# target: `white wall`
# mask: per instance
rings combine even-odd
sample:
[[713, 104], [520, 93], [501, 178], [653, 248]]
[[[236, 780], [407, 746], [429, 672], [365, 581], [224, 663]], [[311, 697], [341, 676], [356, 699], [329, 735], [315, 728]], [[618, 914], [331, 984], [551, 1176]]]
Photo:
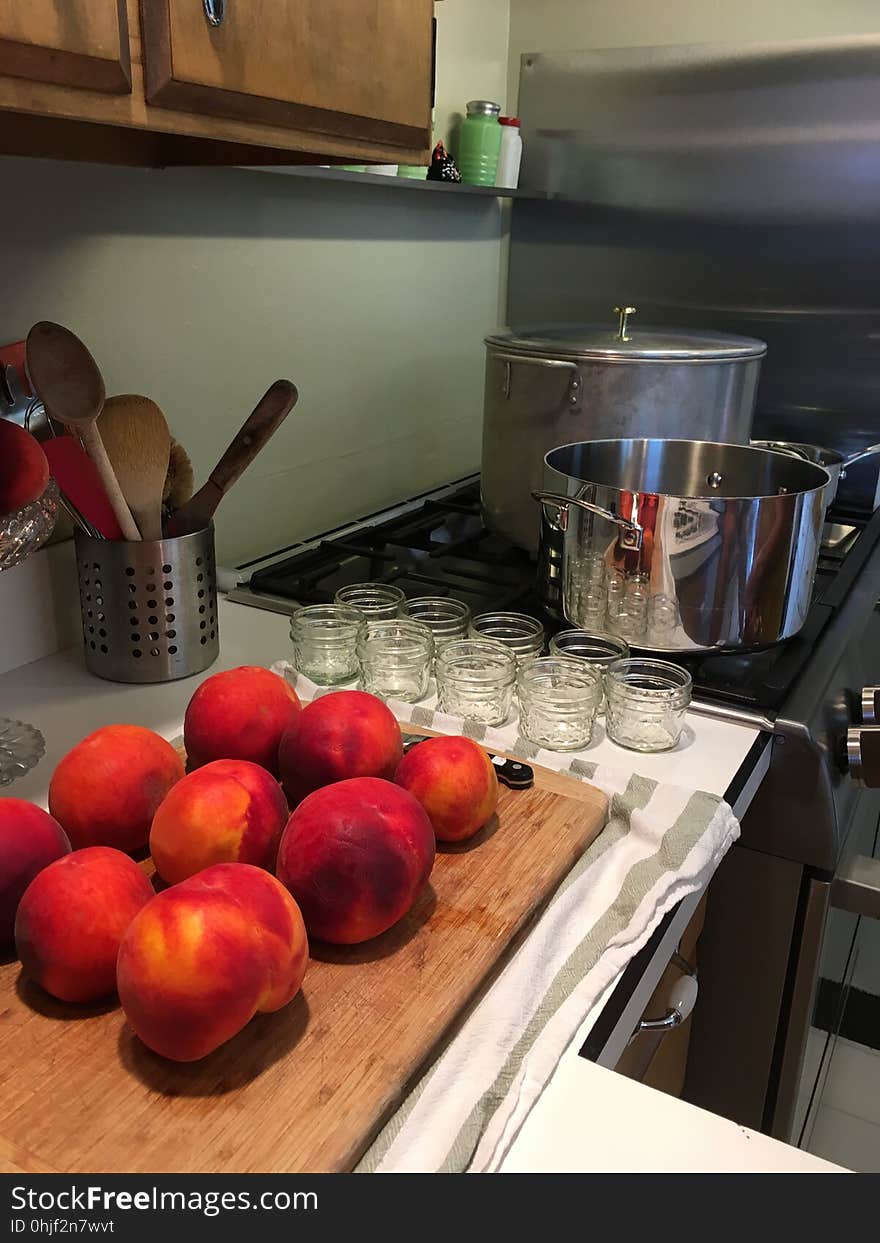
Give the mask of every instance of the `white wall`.
[[880, 29], [880, 2], [874, 0], [760, 0], [567, 0], [510, 0], [510, 64], [507, 96], [512, 108], [518, 92], [520, 55], [525, 52], [731, 41], [757, 41], [875, 33]]
[[[501, 217], [495, 200], [313, 181], [241, 170], [132, 170], [4, 158], [0, 163], [5, 190], [0, 207], [0, 341], [19, 340], [40, 317], [67, 323], [84, 338], [105, 372], [108, 392], [141, 391], [157, 399], [194, 461], [197, 479], [204, 479], [237, 427], [273, 378], [289, 376], [300, 386], [300, 405], [266, 451], [225, 500], [218, 517], [218, 555], [226, 565], [310, 535], [479, 468], [484, 336], [497, 323]], [[437, 116], [445, 119], [476, 93], [503, 98], [507, 66], [508, 0], [439, 2]]]

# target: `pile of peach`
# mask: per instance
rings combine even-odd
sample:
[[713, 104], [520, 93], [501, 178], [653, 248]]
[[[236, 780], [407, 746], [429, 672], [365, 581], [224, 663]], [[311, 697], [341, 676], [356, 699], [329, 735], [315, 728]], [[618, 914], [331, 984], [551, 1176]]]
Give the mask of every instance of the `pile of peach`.
[[[308, 937], [340, 944], [358, 943], [380, 935], [407, 915], [430, 877], [437, 842], [459, 842], [473, 836], [493, 816], [499, 795], [495, 770], [486, 752], [466, 737], [442, 737], [424, 741], [404, 755], [400, 726], [384, 703], [363, 691], [334, 691], [303, 707], [286, 681], [264, 668], [243, 667], [206, 678], [190, 700], [183, 726], [188, 772], [170, 743], [138, 725], [110, 725], [89, 735], [63, 758], [51, 776], [48, 813], [18, 798], [0, 798], [0, 948], [13, 942], [25, 972], [52, 996], [69, 1003], [92, 1002], [117, 990], [126, 1018], [146, 1046], [169, 1058], [185, 1062], [203, 1057], [241, 1030], [256, 1013], [279, 1010], [298, 993], [309, 961]], [[132, 856], [144, 857], [148, 848], [156, 870], [156, 883]]]

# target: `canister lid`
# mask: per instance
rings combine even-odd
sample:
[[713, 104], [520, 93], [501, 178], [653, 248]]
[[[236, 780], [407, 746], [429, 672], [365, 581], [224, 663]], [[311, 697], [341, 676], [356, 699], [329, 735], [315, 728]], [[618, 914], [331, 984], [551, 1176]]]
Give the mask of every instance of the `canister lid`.
[[634, 308], [614, 308], [618, 323], [596, 324], [561, 324], [515, 328], [485, 337], [486, 346], [503, 352], [533, 357], [562, 358], [576, 360], [680, 362], [705, 362], [757, 358], [766, 354], [767, 344], [757, 339], [700, 330], [659, 327], [637, 326], [630, 321]]
[[492, 101], [484, 100], [472, 100], [466, 104], [468, 115], [478, 115], [499, 116], [501, 109], [499, 104]]

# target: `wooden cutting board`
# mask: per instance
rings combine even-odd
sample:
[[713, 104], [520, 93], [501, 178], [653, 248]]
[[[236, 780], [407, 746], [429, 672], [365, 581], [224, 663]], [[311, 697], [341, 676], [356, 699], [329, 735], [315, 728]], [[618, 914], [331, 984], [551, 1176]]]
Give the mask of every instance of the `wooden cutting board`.
[[414, 1082], [448, 1042], [464, 1012], [481, 996], [515, 943], [607, 819], [606, 798], [595, 788], [538, 768], [534, 788], [519, 792], [502, 787], [497, 817], [469, 843], [439, 851], [428, 887], [406, 919], [382, 936], [357, 948], [316, 945], [301, 993], [280, 1013], [256, 1016], [243, 1032], [198, 1064], [168, 1063], [145, 1048], [131, 1032], [115, 999], [99, 1006], [75, 1007], [56, 1002], [24, 978], [17, 961], [0, 963], [0, 1169], [8, 1171], [109, 1172], [310, 1172], [350, 1170]]

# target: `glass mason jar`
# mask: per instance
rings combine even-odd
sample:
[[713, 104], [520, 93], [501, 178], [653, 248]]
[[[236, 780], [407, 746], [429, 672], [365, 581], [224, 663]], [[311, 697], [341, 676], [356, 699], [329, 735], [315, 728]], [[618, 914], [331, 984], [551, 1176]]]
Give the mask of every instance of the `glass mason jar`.
[[517, 690], [520, 707], [520, 727], [525, 736], [541, 747], [556, 751], [570, 751], [579, 750], [589, 745], [602, 692], [602, 673], [581, 661], [567, 657], [550, 656], [539, 658], [519, 669], [517, 680]]
[[424, 697], [428, 689], [429, 676], [433, 659], [433, 642], [430, 630], [420, 623], [405, 619], [370, 622], [358, 641], [357, 652], [363, 689], [382, 698], [394, 698], [408, 702], [414, 702]]
[[501, 644], [490, 640], [465, 639], [449, 642], [437, 654], [435, 665], [440, 709], [444, 712], [488, 725], [500, 725], [507, 721], [511, 711], [517, 666], [515, 656]]
[[[630, 653], [627, 643], [621, 638], [615, 635], [578, 629], [560, 631], [550, 639], [549, 654], [579, 659], [594, 668], [602, 676], [609, 665], [614, 661], [628, 657]], [[598, 711], [602, 712], [604, 708], [604, 678], [603, 689], [600, 699]]]
[[491, 101], [474, 100], [467, 103], [467, 114], [461, 125], [457, 155], [457, 162], [462, 180], [465, 184], [494, 186], [504, 129], [499, 123], [500, 105]]
[[356, 677], [358, 673], [357, 642], [366, 629], [365, 617], [359, 610], [343, 605], [313, 605], [300, 608], [292, 615], [290, 633], [293, 646], [294, 664], [298, 671], [320, 685], [335, 685], [346, 682]]
[[520, 665], [537, 658], [543, 650], [545, 641], [545, 632], [541, 623], [529, 615], [512, 612], [483, 613], [472, 619], [469, 630], [470, 636], [477, 639], [489, 639], [501, 643], [513, 653]]
[[401, 606], [405, 600], [404, 592], [394, 585], [379, 583], [356, 583], [342, 587], [335, 594], [334, 600], [336, 604], [357, 608], [369, 622], [392, 619], [398, 616]]
[[632, 750], [647, 752], [670, 750], [676, 746], [680, 738], [687, 709], [691, 699], [692, 683], [690, 675], [685, 669], [669, 662], [650, 659], [629, 658], [614, 661], [605, 672], [606, 727], [609, 738], [617, 744]]
[[453, 640], [467, 637], [471, 613], [467, 604], [453, 598], [423, 596], [405, 600], [401, 607], [401, 617], [407, 617], [428, 627], [432, 633], [436, 652], [445, 644]]

